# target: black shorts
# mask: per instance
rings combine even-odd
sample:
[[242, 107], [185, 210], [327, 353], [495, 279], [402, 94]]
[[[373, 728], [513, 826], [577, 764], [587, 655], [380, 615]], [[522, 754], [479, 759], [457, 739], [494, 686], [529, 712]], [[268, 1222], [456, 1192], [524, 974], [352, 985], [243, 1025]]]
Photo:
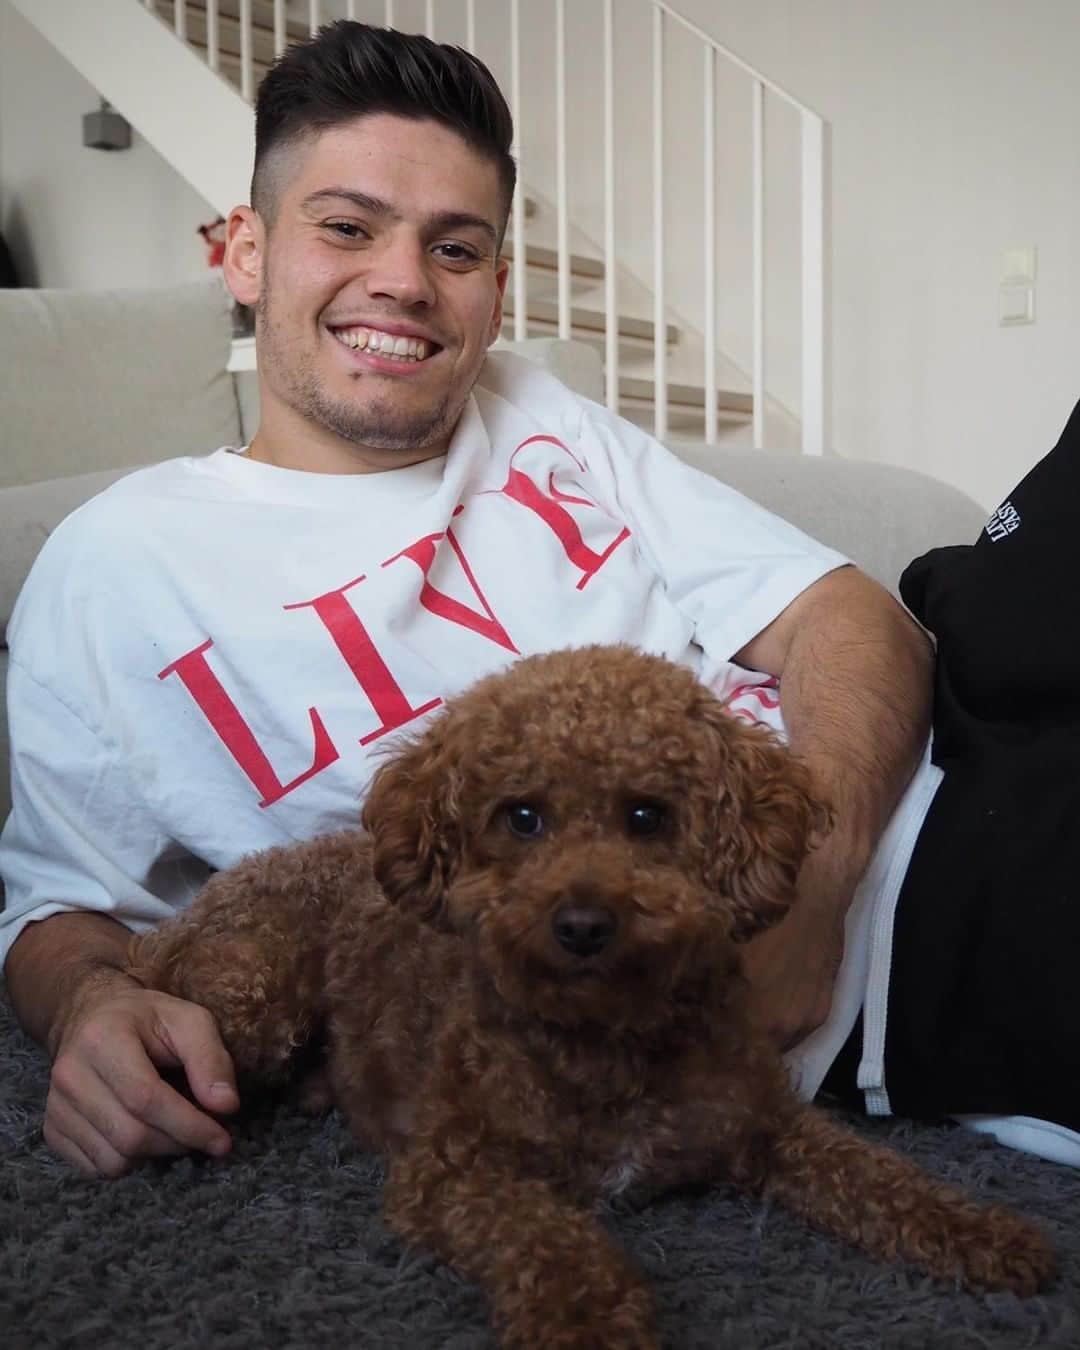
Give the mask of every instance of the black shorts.
[[[1008, 497], [975, 544], [935, 550], [910, 565], [900, 583], [904, 601], [938, 640], [933, 757], [945, 774], [920, 835], [897, 903], [885, 1053], [886, 1088], [894, 1113], [924, 1117], [969, 1113], [1025, 1114], [1080, 1129], [1080, 404], [1056, 447]], [[826, 1080], [826, 1088], [854, 1101], [861, 1028], [857, 1028]]]

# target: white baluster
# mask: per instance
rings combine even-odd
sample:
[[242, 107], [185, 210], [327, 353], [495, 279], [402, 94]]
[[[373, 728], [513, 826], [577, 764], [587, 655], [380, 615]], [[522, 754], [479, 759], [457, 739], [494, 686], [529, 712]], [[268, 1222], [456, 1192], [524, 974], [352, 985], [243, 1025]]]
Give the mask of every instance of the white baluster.
[[207, 43], [208, 63], [212, 70], [218, 71], [220, 67], [219, 4], [219, 0], [206, 0]]
[[356, 20], [356, 0], [347, 0], [346, 7], [346, 18], [350, 20]]
[[753, 241], [752, 263], [753, 297], [752, 381], [753, 385], [753, 443], [756, 449], [765, 447], [765, 345], [764, 194], [764, 85], [756, 78], [752, 84], [752, 157], [753, 169], [752, 192], [752, 219]]
[[556, 182], [557, 238], [558, 335], [562, 339], [570, 339], [571, 332], [569, 250], [569, 216], [567, 166], [567, 112], [565, 0], [555, 0], [556, 24]]
[[653, 170], [654, 327], [654, 431], [657, 439], [665, 440], [668, 428], [664, 245], [664, 92], [663, 69], [664, 50], [663, 11], [655, 5], [653, 11]]
[[426, 0], [425, 19], [425, 34], [429, 39], [434, 39], [435, 35], [435, 17], [434, 0]]
[[517, 183], [512, 209], [514, 322], [514, 339], [521, 342], [527, 335], [526, 317], [527, 301], [525, 214], [522, 144], [521, 52], [519, 0], [511, 0], [511, 111], [514, 128], [514, 144], [511, 152], [517, 164]]
[[179, 40], [187, 42], [187, 8], [185, 0], [174, 0], [174, 30]]
[[618, 331], [616, 279], [615, 196], [615, 140], [613, 0], [604, 0], [604, 237], [606, 406], [617, 414], [619, 406], [619, 384]]
[[801, 259], [802, 293], [802, 448], [804, 454], [822, 455], [825, 447], [824, 358], [825, 336], [824, 309], [824, 126], [821, 118], [804, 110], [801, 120], [802, 144]]
[[718, 437], [717, 396], [717, 336], [716, 293], [717, 251], [716, 224], [716, 116], [715, 89], [716, 55], [711, 45], [704, 45], [704, 155], [703, 174], [704, 196], [704, 279], [705, 295], [704, 356], [705, 440], [707, 444], [715, 444]]
[[250, 103], [254, 97], [254, 83], [252, 25], [252, 0], [240, 0], [239, 10], [241, 58], [241, 90], [243, 98]]
[[390, 28], [394, 27], [394, 0], [385, 0], [384, 9], [384, 13], [385, 17], [384, 21], [385, 27]]
[[310, 36], [315, 36], [320, 26], [320, 0], [309, 0], [309, 13], [308, 24]]
[[477, 42], [476, 17], [475, 0], [466, 0], [466, 49], [472, 53], [476, 54]]
[[275, 56], [279, 56], [285, 49], [287, 37], [285, 0], [274, 0], [274, 46]]

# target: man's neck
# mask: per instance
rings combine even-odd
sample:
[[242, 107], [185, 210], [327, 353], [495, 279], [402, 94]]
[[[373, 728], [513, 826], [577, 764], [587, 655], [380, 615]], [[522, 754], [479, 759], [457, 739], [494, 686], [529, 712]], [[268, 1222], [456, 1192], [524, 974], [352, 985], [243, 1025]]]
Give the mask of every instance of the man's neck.
[[361, 474], [387, 472], [436, 458], [446, 453], [446, 445], [439, 445], [412, 450], [387, 450], [357, 445], [335, 438], [333, 443], [327, 443], [324, 436], [309, 433], [287, 440], [268, 432], [261, 424], [248, 448], [248, 457], [256, 461], [282, 468], [322, 474]]

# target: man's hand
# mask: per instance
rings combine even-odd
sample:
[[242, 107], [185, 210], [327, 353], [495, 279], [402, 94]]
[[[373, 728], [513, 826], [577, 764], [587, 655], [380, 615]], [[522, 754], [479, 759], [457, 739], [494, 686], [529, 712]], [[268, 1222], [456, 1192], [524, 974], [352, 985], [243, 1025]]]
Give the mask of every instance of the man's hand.
[[751, 985], [750, 1007], [756, 1021], [769, 1032], [782, 1051], [790, 1050], [826, 1022], [831, 1008], [834, 986], [844, 952], [844, 915], [834, 910], [818, 913], [811, 904], [798, 901], [781, 923], [755, 937], [743, 949], [743, 967]]
[[[230, 1113], [239, 1107], [234, 1068], [210, 1013], [197, 1005], [143, 987], [124, 971], [132, 931], [103, 913], [65, 911], [26, 926], [9, 951], [4, 970], [9, 995], [20, 1024], [54, 1061], [44, 1124], [47, 1145], [87, 1176], [115, 1177], [129, 1171], [138, 1158], [183, 1153], [195, 1149], [218, 1155], [230, 1151], [231, 1135], [208, 1113]], [[202, 1111], [164, 1081], [158, 1069], [182, 1068]]]
[[148, 991], [121, 977], [82, 997], [62, 1025], [57, 1042], [44, 1123], [45, 1144], [87, 1176], [121, 1177], [142, 1157], [178, 1155], [196, 1149], [219, 1157], [231, 1149], [231, 1137], [224, 1127], [166, 1083], [157, 1070], [182, 1066], [194, 1096], [207, 1112], [228, 1113], [239, 1107], [233, 1066], [209, 1011], [163, 993]]

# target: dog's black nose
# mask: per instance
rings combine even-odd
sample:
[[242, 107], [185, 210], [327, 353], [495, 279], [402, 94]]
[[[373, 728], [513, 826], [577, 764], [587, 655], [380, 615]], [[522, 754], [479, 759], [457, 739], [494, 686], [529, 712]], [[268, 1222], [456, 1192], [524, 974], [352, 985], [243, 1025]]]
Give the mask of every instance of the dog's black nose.
[[556, 938], [562, 946], [576, 956], [585, 957], [597, 954], [609, 943], [616, 931], [616, 917], [608, 910], [592, 905], [565, 905], [553, 915], [552, 926]]

